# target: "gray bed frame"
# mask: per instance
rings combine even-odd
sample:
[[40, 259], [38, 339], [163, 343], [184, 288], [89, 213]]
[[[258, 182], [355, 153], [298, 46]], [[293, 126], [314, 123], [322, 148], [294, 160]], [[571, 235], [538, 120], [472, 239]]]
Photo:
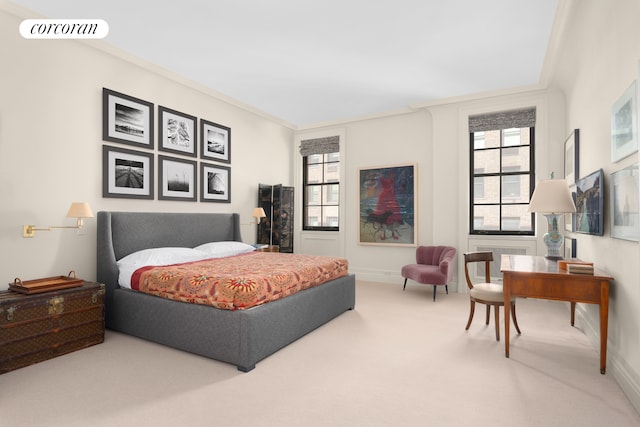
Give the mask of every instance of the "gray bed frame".
[[119, 287], [117, 260], [138, 250], [157, 247], [192, 247], [212, 241], [241, 241], [239, 214], [109, 212], [98, 212], [97, 249], [97, 281], [106, 286], [105, 302], [106, 326], [114, 330], [235, 365], [241, 371], [247, 372], [253, 369], [256, 363], [311, 331], [355, 306], [355, 275], [349, 275], [270, 303], [245, 310], [230, 311], [204, 305], [190, 304], [166, 299]]

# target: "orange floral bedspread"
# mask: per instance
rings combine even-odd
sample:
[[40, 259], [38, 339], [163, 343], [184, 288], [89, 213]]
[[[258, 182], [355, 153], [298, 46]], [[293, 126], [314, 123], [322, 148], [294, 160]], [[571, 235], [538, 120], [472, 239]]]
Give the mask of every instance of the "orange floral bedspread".
[[231, 257], [211, 259], [167, 266], [153, 266], [143, 267], [135, 271], [131, 280], [132, 288], [146, 293], [178, 301], [209, 305], [222, 309], [236, 310], [245, 309], [273, 301], [348, 274], [348, 261], [343, 258], [297, 254], [265, 252], [251, 252], [246, 254]]

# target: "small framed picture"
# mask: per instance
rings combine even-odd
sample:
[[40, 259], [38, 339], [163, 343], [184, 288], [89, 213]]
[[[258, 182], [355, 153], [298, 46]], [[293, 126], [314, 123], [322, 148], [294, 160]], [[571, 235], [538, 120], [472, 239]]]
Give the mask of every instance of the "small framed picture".
[[610, 205], [611, 236], [615, 238], [635, 241], [639, 241], [639, 214], [640, 210], [639, 201], [639, 186], [638, 163], [610, 174]]
[[638, 151], [636, 101], [636, 82], [634, 82], [614, 104], [611, 113], [611, 158], [612, 162], [616, 162]]
[[230, 163], [231, 137], [231, 128], [202, 119], [200, 119], [200, 136], [201, 140], [200, 155], [201, 159], [218, 161], [225, 163]]
[[203, 163], [201, 163], [200, 166], [201, 188], [200, 197], [200, 202], [212, 202], [231, 203], [231, 198], [230, 192], [231, 190], [231, 180], [230, 167]]
[[564, 258], [567, 259], [573, 258], [577, 258], [577, 241], [575, 238], [565, 237], [564, 240], [564, 247], [565, 251]]
[[153, 122], [154, 115], [153, 114], [154, 104], [118, 92], [103, 88], [103, 140], [113, 142], [127, 144], [139, 147], [152, 149], [154, 147]]
[[103, 145], [103, 197], [120, 198], [153, 199], [154, 197], [153, 181], [154, 173], [153, 154], [145, 152], [131, 150]]
[[197, 201], [197, 165], [195, 161], [186, 160], [159, 155], [158, 160], [159, 164], [158, 169], [158, 186], [159, 190], [158, 199], [163, 200]]
[[[576, 232], [576, 213], [565, 213], [565, 230], [569, 232]], [[577, 202], [576, 185], [574, 182], [573, 184], [569, 185], [569, 190], [575, 206], [577, 206]]]
[[575, 129], [569, 137], [565, 140], [564, 147], [564, 175], [565, 179], [569, 185], [573, 185], [579, 177], [579, 129]]
[[194, 157], [196, 157], [197, 143], [197, 130], [196, 125], [197, 121], [196, 117], [186, 114], [161, 106], [158, 107], [159, 137], [159, 150]]

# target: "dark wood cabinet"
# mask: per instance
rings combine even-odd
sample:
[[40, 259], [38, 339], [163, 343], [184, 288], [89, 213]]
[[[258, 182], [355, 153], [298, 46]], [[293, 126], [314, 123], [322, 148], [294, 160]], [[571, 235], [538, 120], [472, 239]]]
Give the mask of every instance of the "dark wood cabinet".
[[263, 208], [268, 217], [262, 219], [257, 228], [257, 244], [277, 245], [280, 252], [293, 253], [294, 227], [294, 188], [281, 185], [271, 185], [259, 184], [258, 199], [258, 206]]

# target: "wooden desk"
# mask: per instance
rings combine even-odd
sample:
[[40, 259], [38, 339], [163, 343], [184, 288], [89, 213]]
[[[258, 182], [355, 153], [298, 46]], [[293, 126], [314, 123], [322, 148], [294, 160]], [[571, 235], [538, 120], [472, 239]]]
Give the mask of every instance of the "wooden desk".
[[[600, 370], [602, 375], [606, 373], [606, 355], [608, 324], [609, 283], [613, 278], [596, 269], [594, 275], [570, 274], [565, 270], [559, 270], [556, 261], [537, 256], [515, 255], [502, 255], [501, 264], [501, 270], [504, 279], [503, 284], [505, 307], [509, 307], [510, 297], [516, 296], [565, 301], [571, 302], [571, 323], [573, 327], [575, 316], [575, 303], [582, 303], [599, 304], [600, 312]], [[505, 356], [509, 358], [509, 338], [510, 314], [509, 310], [504, 310], [505, 332]]]

